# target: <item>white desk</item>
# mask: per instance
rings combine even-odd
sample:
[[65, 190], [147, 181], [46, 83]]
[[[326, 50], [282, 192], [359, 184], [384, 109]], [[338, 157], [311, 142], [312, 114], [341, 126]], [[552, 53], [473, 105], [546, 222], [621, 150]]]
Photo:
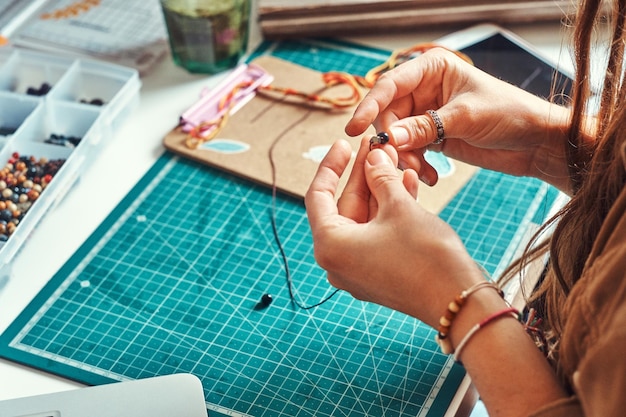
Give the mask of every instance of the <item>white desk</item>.
[[[201, 88], [218, 82], [223, 76], [210, 77], [201, 75], [192, 75], [175, 66], [167, 57], [143, 80], [140, 105], [127, 119], [98, 157], [88, 167], [78, 183], [57, 206], [46, 215], [22, 249], [13, 266], [13, 275], [4, 288], [0, 288], [0, 332], [6, 328], [36, 294], [126, 194], [162, 152], [161, 139], [176, 125], [179, 115], [197, 99]], [[73, 389], [82, 385], [44, 372], [0, 359], [0, 400]], [[569, 53], [561, 48], [561, 31], [558, 24], [507, 27], [533, 44], [542, 52], [556, 61], [560, 58], [561, 64], [569, 70], [571, 66]], [[434, 40], [446, 34], [446, 30], [375, 36], [359, 36], [347, 40], [389, 49], [406, 47], [419, 42]], [[260, 38], [258, 30], [254, 27], [251, 46], [257, 45]]]

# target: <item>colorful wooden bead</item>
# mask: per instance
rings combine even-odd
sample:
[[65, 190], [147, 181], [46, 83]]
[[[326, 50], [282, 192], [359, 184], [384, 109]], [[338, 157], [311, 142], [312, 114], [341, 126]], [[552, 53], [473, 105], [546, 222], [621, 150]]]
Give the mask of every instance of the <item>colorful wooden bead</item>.
[[0, 241], [6, 241], [14, 232], [24, 216], [32, 206], [33, 202], [39, 198], [41, 193], [50, 182], [64, 163], [64, 159], [49, 160], [44, 157], [38, 159], [33, 156], [24, 156], [15, 151], [8, 159], [6, 164], [0, 170]]

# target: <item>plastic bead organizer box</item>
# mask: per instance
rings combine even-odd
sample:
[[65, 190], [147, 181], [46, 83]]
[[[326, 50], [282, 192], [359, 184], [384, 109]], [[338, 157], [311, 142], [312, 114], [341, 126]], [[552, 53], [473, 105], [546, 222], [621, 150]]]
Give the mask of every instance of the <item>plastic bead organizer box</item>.
[[[464, 369], [439, 351], [432, 329], [409, 317], [372, 304], [363, 303], [342, 292], [314, 310], [298, 310], [290, 303], [282, 261], [271, 231], [269, 212], [272, 197], [270, 189], [166, 152], [1, 336], [0, 356], [90, 385], [181, 372], [190, 372], [202, 379], [208, 409], [212, 416], [443, 416], [464, 375]], [[541, 182], [479, 170], [440, 214], [458, 231], [474, 258], [492, 273], [510, 260], [510, 249], [530, 223], [542, 222], [558, 193]], [[333, 292], [313, 258], [311, 237], [302, 200], [280, 195], [276, 201], [277, 225], [290, 263], [297, 298], [307, 305]], [[344, 43], [311, 40], [263, 44], [258, 54], [268, 54], [321, 71], [342, 70], [359, 75], [385, 60], [390, 52]], [[186, 192], [199, 197], [181, 206], [174, 197], [184, 183]], [[264, 309], [254, 309], [264, 292], [275, 296], [272, 305]]]
[[[140, 78], [136, 70], [122, 66], [89, 59], [73, 59], [35, 51], [7, 47], [0, 48], [0, 170], [21, 157], [28, 158], [62, 161], [62, 165], [36, 199], [20, 210], [19, 221], [13, 233], [7, 235], [0, 230], [0, 285], [11, 274], [11, 263], [15, 255], [37, 223], [50, 207], [67, 192], [70, 186], [81, 176], [85, 162], [94, 156], [139, 101]], [[28, 190], [22, 189], [2, 195], [1, 202], [8, 201], [11, 195], [25, 194]], [[1, 192], [11, 191], [16, 184], [8, 184], [2, 180]], [[16, 199], [19, 208], [21, 203]]]

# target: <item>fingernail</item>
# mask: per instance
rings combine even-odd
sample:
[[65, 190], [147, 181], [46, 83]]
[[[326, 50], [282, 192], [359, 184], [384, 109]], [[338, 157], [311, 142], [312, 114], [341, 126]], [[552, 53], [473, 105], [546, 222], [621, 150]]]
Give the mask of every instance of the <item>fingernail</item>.
[[399, 127], [392, 127], [390, 130], [391, 135], [393, 138], [396, 146], [399, 147], [408, 144], [409, 140], [409, 134], [407, 130], [403, 128]]
[[374, 149], [369, 153], [368, 158], [370, 164], [374, 165], [378, 165], [385, 164], [392, 165], [392, 161], [388, 154], [384, 151], [380, 149]]

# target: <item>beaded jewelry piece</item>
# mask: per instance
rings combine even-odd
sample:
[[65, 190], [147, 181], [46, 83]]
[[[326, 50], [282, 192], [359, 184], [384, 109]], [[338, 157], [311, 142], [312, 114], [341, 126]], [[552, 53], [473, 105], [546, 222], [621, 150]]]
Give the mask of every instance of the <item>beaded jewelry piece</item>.
[[493, 283], [488, 281], [482, 281], [461, 292], [454, 300], [449, 303], [446, 312], [441, 317], [439, 321], [438, 333], [435, 338], [440, 348], [444, 354], [450, 354], [454, 352], [454, 349], [451, 342], [448, 337], [450, 329], [454, 319], [465, 303], [468, 297], [475, 292], [483, 288], [492, 288], [496, 290], [502, 298], [504, 295], [501, 289]]
[[375, 146], [383, 145], [389, 142], [389, 137], [387, 133], [385, 132], [381, 132], [376, 135], [371, 137], [369, 141], [369, 148], [370, 152]]

